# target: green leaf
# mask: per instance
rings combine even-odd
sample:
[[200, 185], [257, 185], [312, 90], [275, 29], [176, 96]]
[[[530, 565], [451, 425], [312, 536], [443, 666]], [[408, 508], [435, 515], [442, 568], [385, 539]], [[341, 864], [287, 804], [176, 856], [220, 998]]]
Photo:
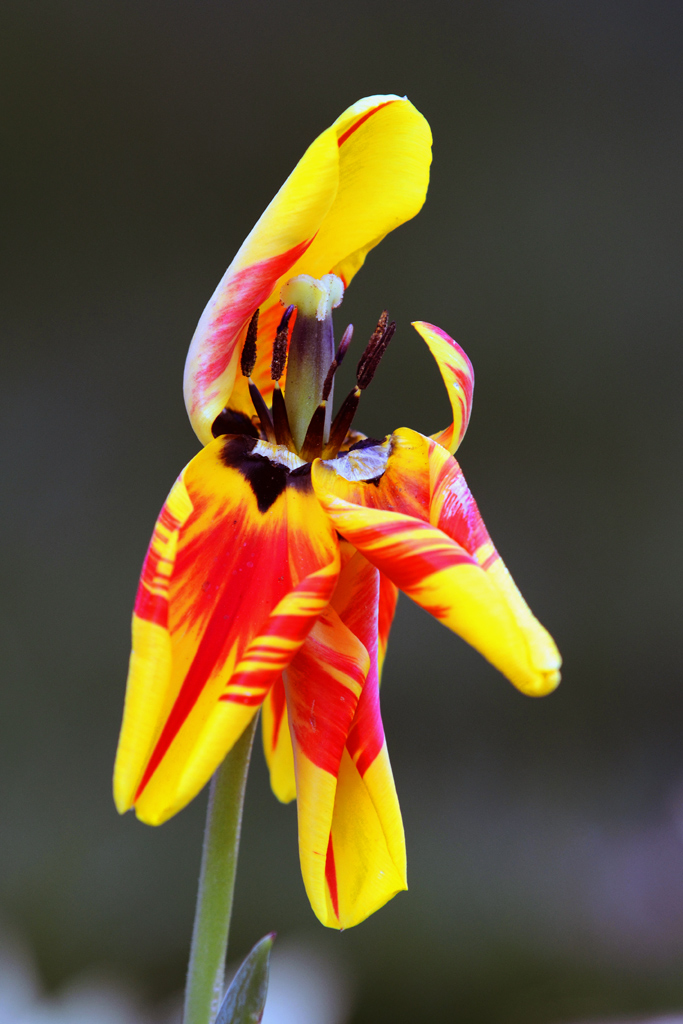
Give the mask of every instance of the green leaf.
[[228, 989], [214, 1024], [260, 1024], [265, 1006], [268, 984], [270, 953], [276, 933], [270, 933], [256, 944], [240, 966]]

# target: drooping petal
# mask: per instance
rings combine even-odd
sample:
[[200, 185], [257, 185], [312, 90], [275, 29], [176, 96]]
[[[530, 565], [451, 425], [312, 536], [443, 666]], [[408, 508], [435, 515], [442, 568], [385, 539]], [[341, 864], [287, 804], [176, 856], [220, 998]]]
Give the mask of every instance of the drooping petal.
[[336, 793], [328, 867], [328, 888], [336, 886], [339, 927], [348, 927], [363, 920], [401, 890], [407, 888], [405, 839], [401, 815], [388, 753], [380, 711], [379, 682], [398, 589], [357, 550], [343, 568], [331, 603], [343, 620], [368, 650], [370, 666], [348, 735]]
[[188, 463], [161, 513], [143, 571], [133, 621], [134, 642], [115, 777], [115, 798], [120, 812], [135, 804], [140, 818], [158, 824], [188, 802], [205, 783], [255, 713], [268, 690], [299, 647], [322, 607], [329, 601], [339, 569], [338, 543], [312, 492], [307, 472], [297, 472], [302, 462], [287, 451], [250, 438], [227, 436], [216, 439]]
[[343, 929], [357, 924], [406, 887], [406, 863], [403, 827], [380, 716], [377, 660], [378, 638], [379, 573], [364, 557], [342, 541], [341, 552], [343, 566], [329, 609], [320, 619], [285, 674], [297, 770], [301, 868], [314, 911], [326, 926]]
[[358, 478], [360, 452], [356, 453], [356, 463], [350, 471], [343, 458], [314, 464], [312, 477], [316, 494], [337, 530], [409, 596], [480, 651], [522, 691], [534, 697], [552, 691], [559, 682], [560, 658], [552, 639], [532, 615], [501, 564], [458, 466], [440, 445], [408, 429], [401, 429], [375, 451], [384, 452], [385, 468], [379, 474], [371, 449], [366, 449], [370, 466], [365, 481]]
[[[269, 370], [275, 330], [282, 311], [279, 301], [280, 288], [290, 277], [305, 273], [317, 278], [334, 271], [348, 284], [369, 251], [390, 231], [415, 215], [424, 203], [431, 159], [431, 135], [426, 121], [407, 99], [390, 95], [369, 97], [353, 105], [313, 143], [253, 229], [223, 277], [201, 317], [190, 346], [185, 369], [185, 399], [192, 425], [204, 445], [211, 440], [211, 424], [231, 398], [247, 324], [256, 307], [261, 307], [257, 363], [252, 376], [266, 398], [272, 390]], [[248, 413], [244, 385], [239, 386], [232, 407]]]
[[368, 652], [329, 606], [319, 617], [305, 643], [284, 674], [296, 776], [300, 860], [305, 886], [314, 911], [323, 923], [336, 926], [337, 917], [334, 907], [334, 893], [330, 894], [326, 878], [327, 857], [339, 768], [347, 737], [369, 666]]
[[348, 748], [344, 749], [336, 787], [333, 819], [326, 860], [326, 879], [329, 896], [326, 906], [328, 917], [319, 919], [330, 928], [348, 928], [360, 923], [407, 887], [403, 825], [385, 743], [376, 758], [362, 775]]
[[269, 770], [271, 785], [274, 795], [283, 803], [288, 803], [296, 798], [296, 783], [292, 747], [283, 681], [281, 676], [273, 685], [265, 699], [262, 708], [262, 736], [265, 759]]
[[474, 382], [474, 372], [471, 362], [462, 348], [443, 330], [426, 322], [416, 321], [412, 325], [427, 344], [438, 366], [447, 391], [453, 417], [452, 423], [442, 431], [431, 436], [453, 455], [459, 446], [467, 428], [471, 412]]

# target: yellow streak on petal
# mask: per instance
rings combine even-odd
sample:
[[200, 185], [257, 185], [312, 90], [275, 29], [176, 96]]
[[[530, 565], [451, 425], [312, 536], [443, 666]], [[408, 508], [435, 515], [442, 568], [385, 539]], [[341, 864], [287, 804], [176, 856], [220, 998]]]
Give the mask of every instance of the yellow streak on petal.
[[399, 892], [407, 888], [405, 845], [401, 817], [385, 746], [362, 778], [348, 753], [344, 750], [338, 779], [332, 828], [332, 836], [336, 870], [339, 911], [339, 920], [322, 921], [329, 926], [343, 928], [351, 927], [363, 921]]
[[294, 756], [297, 790], [297, 804], [300, 862], [305, 888], [314, 912], [323, 925], [334, 928], [339, 926], [330, 901], [325, 879], [325, 868], [337, 780], [329, 773], [313, 764], [301, 750], [294, 747]]
[[276, 798], [283, 803], [288, 803], [296, 798], [296, 784], [292, 746], [286, 705], [283, 710], [283, 715], [278, 733], [277, 742], [274, 747], [271, 741], [274, 725], [274, 716], [270, 694], [262, 706], [262, 734], [264, 753], [270, 774], [271, 787]]
[[[168, 629], [156, 623], [146, 621], [133, 614], [132, 629], [132, 643], [123, 719], [114, 772], [114, 800], [119, 813], [123, 813], [132, 806], [136, 790], [148, 759], [175, 696], [172, 688], [171, 641]], [[160, 558], [155, 576], [148, 588], [149, 592], [162, 599], [168, 599], [168, 580], [172, 572], [176, 554], [179, 528], [188, 519], [193, 507], [182, 477], [175, 483], [163, 507], [179, 525], [177, 530], [171, 530], [162, 523], [157, 521], [150, 547]]]

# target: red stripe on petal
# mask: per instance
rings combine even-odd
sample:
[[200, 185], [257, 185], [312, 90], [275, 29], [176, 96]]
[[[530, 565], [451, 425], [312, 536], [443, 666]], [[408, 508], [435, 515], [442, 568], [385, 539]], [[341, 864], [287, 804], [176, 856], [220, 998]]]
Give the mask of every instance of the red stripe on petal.
[[332, 836], [330, 835], [327, 849], [325, 871], [325, 876], [330, 895], [332, 906], [336, 917], [339, 918], [338, 888]]
[[338, 139], [338, 145], [340, 148], [357, 129], [371, 117], [383, 108], [397, 101], [395, 100], [389, 100], [368, 111], [346, 130]]
[[419, 586], [423, 579], [440, 570], [460, 564], [478, 564], [466, 551], [457, 548], [446, 539], [440, 541], [434, 529], [417, 520], [409, 520], [403, 516], [395, 521], [387, 520], [378, 527], [373, 526], [354, 530], [350, 538], [371, 560], [385, 571], [390, 570], [393, 582], [402, 590], [409, 591]]
[[277, 746], [281, 726], [283, 721], [286, 704], [284, 684], [281, 676], [272, 687], [270, 699], [273, 716], [273, 724], [271, 742], [273, 749]]
[[236, 272], [219, 298], [221, 310], [208, 326], [203, 344], [201, 361], [193, 375], [192, 392], [195, 399], [189, 413], [193, 412], [203, 393], [224, 373], [234, 354], [239, 335], [255, 310], [268, 299], [276, 282], [306, 252], [314, 237], [303, 241], [285, 252], [250, 265]]
[[383, 746], [385, 737], [381, 715], [379, 699], [379, 688], [376, 673], [373, 680], [368, 679], [360, 697], [353, 722], [348, 735], [346, 746], [362, 777], [377, 757]]
[[170, 573], [174, 563], [167, 557], [166, 542], [169, 536], [177, 532], [183, 523], [164, 505], [158, 519], [144, 562], [134, 608], [135, 615], [144, 620], [167, 628], [168, 622], [168, 590]]
[[[308, 652], [304, 648], [288, 671], [289, 680], [296, 672], [296, 681], [290, 686], [289, 709], [297, 745], [313, 764], [333, 775], [337, 774], [341, 752], [344, 746], [355, 710], [355, 701], [347, 686], [333, 678], [325, 669], [334, 667], [331, 656], [326, 666], [318, 665]], [[346, 661], [346, 668], [353, 671], [348, 659], [338, 658], [337, 663]], [[358, 685], [363, 683], [362, 673], [357, 673]]]
[[396, 595], [396, 589], [385, 577], [384, 588], [379, 571], [366, 560], [358, 551], [346, 564], [340, 576], [332, 603], [342, 620], [367, 649], [370, 665], [366, 680], [347, 739], [346, 746], [362, 777], [376, 758], [384, 743], [384, 733], [379, 704], [379, 675], [378, 666], [380, 639], [378, 625], [382, 603], [382, 592], [389, 587]]
[[[438, 497], [441, 506], [437, 525], [443, 532], [473, 555], [482, 545], [491, 543], [490, 537], [481, 517], [479, 510], [457, 462], [451, 457], [444, 460], [433, 486], [433, 494]], [[436, 452], [432, 449], [431, 456], [436, 457]]]

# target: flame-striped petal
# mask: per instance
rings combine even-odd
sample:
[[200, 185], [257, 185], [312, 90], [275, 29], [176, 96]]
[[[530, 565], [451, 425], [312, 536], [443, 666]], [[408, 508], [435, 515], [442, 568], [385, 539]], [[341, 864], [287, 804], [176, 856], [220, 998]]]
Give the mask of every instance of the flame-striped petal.
[[348, 734], [369, 667], [368, 652], [330, 606], [321, 615], [311, 631], [305, 643], [284, 674], [284, 681], [291, 732], [296, 776], [300, 860], [305, 886], [315, 913], [325, 923], [334, 924], [334, 895], [329, 894], [326, 879], [327, 857], [339, 769]]
[[388, 645], [389, 636], [395, 613], [398, 596], [398, 588], [384, 573], [380, 573], [380, 590], [378, 614], [378, 674], [380, 682]]
[[300, 861], [306, 890], [317, 917], [327, 927], [344, 928], [358, 924], [405, 887], [405, 848], [402, 823], [379, 715], [376, 661], [331, 606], [318, 620], [303, 647], [284, 674], [296, 769]]
[[[351, 471], [343, 459], [314, 463], [312, 476], [316, 494], [337, 530], [400, 588], [438, 619], [474, 646], [522, 691], [535, 697], [550, 692], [559, 682], [560, 656], [551, 637], [532, 615], [499, 559], [457, 463], [440, 445], [409, 429], [401, 429], [376, 450], [368, 449], [368, 472], [365, 480], [359, 479], [358, 461], [364, 452], [358, 452]], [[376, 452], [384, 452], [385, 468], [378, 474]]]
[[293, 753], [283, 680], [281, 676], [273, 685], [265, 699], [262, 708], [262, 738], [265, 758], [269, 770], [271, 785], [274, 794], [281, 803], [288, 803], [296, 798], [296, 782], [294, 768]]
[[369, 654], [370, 666], [348, 735], [336, 792], [327, 870], [328, 890], [336, 892], [337, 927], [349, 927], [362, 921], [401, 890], [407, 888], [405, 839], [402, 820], [381, 719], [379, 692], [379, 680], [397, 595], [397, 588], [356, 550], [342, 571], [331, 603], [340, 617], [364, 645]]
[[[272, 388], [269, 370], [275, 329], [282, 310], [279, 301], [280, 286], [297, 274], [309, 274], [317, 278], [333, 271], [348, 284], [370, 251], [386, 234], [416, 214], [425, 200], [431, 159], [431, 134], [427, 122], [406, 98], [390, 95], [366, 97], [349, 108], [312, 144], [253, 229], [223, 277], [201, 317], [190, 346], [185, 369], [185, 399], [192, 425], [204, 445], [211, 440], [211, 425], [230, 399], [235, 385], [238, 361], [248, 321], [256, 308], [260, 306], [259, 357], [252, 377], [267, 398]], [[231, 406], [249, 413], [244, 386], [240, 384]]]
[[340, 566], [337, 539], [314, 496], [306, 468], [297, 457], [283, 449], [250, 438], [226, 436], [214, 440], [187, 465], [161, 512], [144, 566], [133, 618], [133, 643], [124, 717], [115, 773], [115, 799], [120, 812], [135, 804], [139, 818], [158, 824], [186, 804], [205, 783], [256, 712], [270, 688], [302, 644], [315, 619], [332, 594]]
[[468, 356], [455, 340], [440, 328], [426, 322], [416, 321], [412, 325], [427, 344], [437, 364], [446, 388], [453, 415], [452, 424], [431, 437], [453, 454], [457, 450], [467, 429], [471, 413], [474, 383], [474, 371]]

